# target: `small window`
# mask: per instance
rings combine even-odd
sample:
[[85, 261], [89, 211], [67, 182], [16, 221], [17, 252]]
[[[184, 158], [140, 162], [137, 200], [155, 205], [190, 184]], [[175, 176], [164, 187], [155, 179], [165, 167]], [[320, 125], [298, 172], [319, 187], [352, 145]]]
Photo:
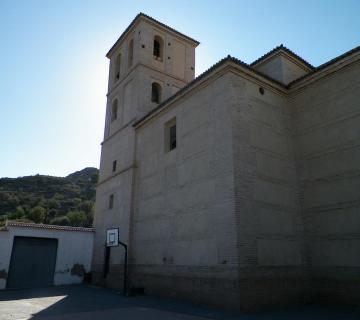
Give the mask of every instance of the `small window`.
[[111, 115], [111, 122], [115, 121], [117, 119], [118, 115], [118, 101], [119, 100], [115, 99], [112, 104]]
[[114, 160], [112, 166], [112, 172], [115, 172], [117, 168], [117, 162], [118, 161]]
[[171, 126], [169, 130], [169, 134], [170, 138], [169, 145], [170, 151], [176, 148], [176, 124], [175, 124]]
[[116, 57], [115, 66], [114, 75], [115, 75], [114, 77], [115, 81], [119, 80], [120, 79], [121, 63], [121, 54], [120, 54]]
[[152, 84], [151, 101], [155, 103], [160, 103], [161, 97], [161, 85], [155, 82], [153, 83]]
[[109, 209], [112, 209], [114, 205], [114, 196], [112, 193], [109, 197]]
[[128, 52], [128, 66], [131, 67], [133, 63], [133, 54], [134, 42], [132, 38], [130, 42], [129, 41]]
[[174, 118], [166, 123], [165, 126], [165, 140], [164, 138], [165, 144], [165, 152], [168, 152], [176, 148], [177, 144], [176, 123], [176, 118]]
[[153, 54], [155, 57], [160, 57], [160, 45], [159, 41], [155, 39], [154, 41], [154, 45]]
[[163, 41], [161, 37], [157, 36], [154, 37], [153, 46], [153, 57], [157, 60], [162, 60], [163, 56]]

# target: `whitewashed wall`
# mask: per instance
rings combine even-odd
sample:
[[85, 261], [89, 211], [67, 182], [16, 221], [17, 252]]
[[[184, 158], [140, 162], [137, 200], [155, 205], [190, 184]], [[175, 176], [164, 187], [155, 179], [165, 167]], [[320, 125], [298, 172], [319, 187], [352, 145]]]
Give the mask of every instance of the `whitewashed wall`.
[[56, 264], [54, 279], [54, 285], [61, 285], [79, 283], [83, 282], [83, 277], [78, 271], [82, 269], [86, 272], [90, 272], [91, 268], [92, 253], [93, 247], [93, 229], [65, 227], [48, 226], [37, 227], [26, 224], [13, 224], [9, 223], [6, 230], [0, 230], [0, 289], [6, 289], [6, 277], [9, 270], [13, 241], [15, 236], [30, 237], [49, 238], [58, 239], [58, 244]]

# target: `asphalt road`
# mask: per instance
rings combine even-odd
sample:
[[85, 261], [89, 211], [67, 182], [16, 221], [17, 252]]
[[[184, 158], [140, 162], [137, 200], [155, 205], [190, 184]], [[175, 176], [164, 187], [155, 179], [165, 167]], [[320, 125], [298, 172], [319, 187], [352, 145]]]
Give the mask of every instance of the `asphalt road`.
[[72, 320], [93, 320], [97, 319], [104, 320], [139, 320], [206, 320], [236, 320], [304, 320], [320, 319], [333, 320], [360, 320], [360, 308], [347, 307], [343, 308], [308, 306], [280, 310], [255, 314], [243, 314], [229, 313], [221, 310], [168, 299], [147, 296], [125, 297], [112, 290], [88, 286], [65, 286], [40, 289], [32, 289], [8, 291], [0, 291], [0, 320], [41, 319], [57, 320], [61, 319]]

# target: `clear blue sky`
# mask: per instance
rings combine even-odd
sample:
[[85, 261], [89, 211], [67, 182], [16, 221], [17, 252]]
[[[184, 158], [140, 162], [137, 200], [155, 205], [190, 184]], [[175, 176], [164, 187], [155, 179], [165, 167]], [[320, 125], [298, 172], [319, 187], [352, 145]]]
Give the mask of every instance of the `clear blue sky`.
[[63, 176], [87, 166], [99, 166], [100, 148], [103, 133], [108, 69], [108, 62], [104, 55], [135, 16], [141, 11], [200, 41], [196, 54], [196, 71], [197, 75], [228, 54], [249, 63], [281, 43], [285, 45], [303, 58], [316, 66], [360, 44], [360, 0], [266, 1], [237, 1], [183, 0], [179, 1], [133, 0], [83, 0], [0, 0], [0, 177], [13, 177], [36, 174], [46, 174]]

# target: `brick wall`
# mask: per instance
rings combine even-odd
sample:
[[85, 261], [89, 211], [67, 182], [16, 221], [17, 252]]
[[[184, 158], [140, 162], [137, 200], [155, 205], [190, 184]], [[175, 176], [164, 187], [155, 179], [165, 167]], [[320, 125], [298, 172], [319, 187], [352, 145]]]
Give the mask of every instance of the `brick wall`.
[[360, 242], [360, 136], [360, 64], [358, 63], [325, 77], [313, 83], [294, 93], [291, 100], [291, 107], [294, 111], [294, 129], [299, 179], [301, 190], [302, 208], [309, 250], [309, 256], [312, 269], [312, 286], [314, 296], [324, 301], [351, 302], [358, 302], [360, 291], [360, 258], [359, 254]]

